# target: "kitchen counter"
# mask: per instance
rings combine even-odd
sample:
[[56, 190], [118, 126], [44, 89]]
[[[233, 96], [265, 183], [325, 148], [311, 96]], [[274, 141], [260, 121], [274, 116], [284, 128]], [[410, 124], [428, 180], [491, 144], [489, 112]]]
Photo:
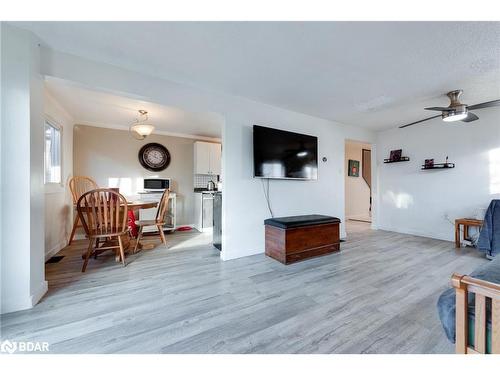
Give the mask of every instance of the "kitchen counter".
[[195, 188], [194, 191], [196, 193], [222, 193], [222, 191], [212, 190], [208, 190], [205, 188]]

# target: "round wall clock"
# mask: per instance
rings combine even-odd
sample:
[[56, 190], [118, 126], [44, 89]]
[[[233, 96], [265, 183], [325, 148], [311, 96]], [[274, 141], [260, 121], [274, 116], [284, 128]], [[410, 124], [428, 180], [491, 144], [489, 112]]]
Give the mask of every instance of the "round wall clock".
[[156, 143], [148, 143], [141, 148], [138, 155], [140, 163], [145, 169], [156, 172], [161, 171], [167, 168], [170, 163], [171, 159], [170, 153], [163, 145]]

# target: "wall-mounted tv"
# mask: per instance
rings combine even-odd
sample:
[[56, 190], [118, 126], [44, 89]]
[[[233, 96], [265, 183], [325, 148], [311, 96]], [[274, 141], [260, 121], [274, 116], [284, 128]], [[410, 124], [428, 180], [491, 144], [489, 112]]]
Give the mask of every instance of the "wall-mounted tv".
[[318, 167], [317, 154], [318, 156], [317, 147], [318, 142], [317, 137], [280, 130], [256, 125], [253, 125], [253, 132], [254, 177], [262, 178], [316, 180]]

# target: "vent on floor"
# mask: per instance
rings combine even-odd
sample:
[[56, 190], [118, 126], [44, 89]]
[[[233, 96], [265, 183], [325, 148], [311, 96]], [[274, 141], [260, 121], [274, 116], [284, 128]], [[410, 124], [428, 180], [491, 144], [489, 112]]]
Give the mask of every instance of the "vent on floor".
[[57, 263], [61, 261], [64, 257], [65, 256], [55, 256], [51, 257], [48, 261], [47, 259], [46, 264], [51, 263]]

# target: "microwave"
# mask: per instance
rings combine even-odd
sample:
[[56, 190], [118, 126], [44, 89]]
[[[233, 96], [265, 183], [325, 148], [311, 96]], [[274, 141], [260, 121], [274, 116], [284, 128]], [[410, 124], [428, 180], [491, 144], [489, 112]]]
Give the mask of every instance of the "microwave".
[[143, 183], [143, 187], [144, 191], [163, 191], [167, 189], [170, 189], [171, 185], [171, 180], [169, 179], [153, 178], [145, 178]]

